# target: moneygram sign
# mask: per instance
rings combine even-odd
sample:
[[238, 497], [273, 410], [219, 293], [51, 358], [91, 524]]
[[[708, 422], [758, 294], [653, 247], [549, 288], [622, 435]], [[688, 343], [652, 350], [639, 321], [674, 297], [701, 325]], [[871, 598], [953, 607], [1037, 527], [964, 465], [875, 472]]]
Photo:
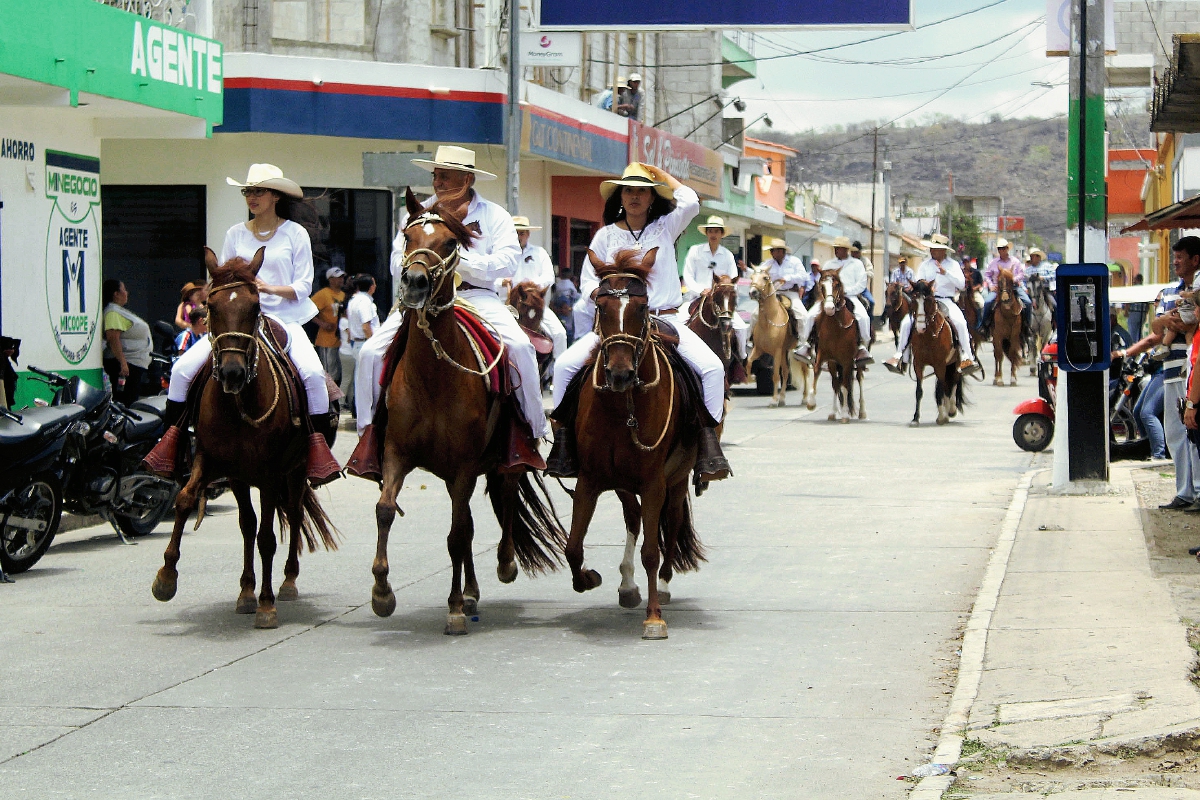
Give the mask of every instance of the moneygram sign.
[[724, 162], [720, 154], [703, 146], [653, 127], [630, 120], [629, 160], [651, 164], [664, 170], [695, 190], [699, 195], [712, 199], [722, 199], [722, 186]]
[[904, 29], [914, 26], [913, 0], [661, 0], [652, 4], [641, 0], [608, 0], [602, 3], [573, 0], [540, 0], [540, 28], [547, 30], [629, 29], [639, 30], [758, 28], [849, 28]]

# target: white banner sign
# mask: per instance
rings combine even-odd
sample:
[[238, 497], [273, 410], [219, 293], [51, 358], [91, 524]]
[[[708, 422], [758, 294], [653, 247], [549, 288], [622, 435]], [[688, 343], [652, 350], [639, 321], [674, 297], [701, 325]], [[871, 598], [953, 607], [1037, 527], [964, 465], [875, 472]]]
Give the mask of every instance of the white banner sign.
[[[1047, 0], [1046, 28], [1047, 32], [1047, 56], [1068, 56], [1070, 52], [1071, 38], [1071, 12], [1072, 0]], [[1105, 55], [1113, 55], [1117, 54], [1113, 0], [1104, 0], [1105, 28]]]
[[566, 66], [575, 67], [580, 66], [582, 57], [582, 34], [578, 32], [534, 32], [521, 34], [521, 65], [530, 67], [547, 66]]

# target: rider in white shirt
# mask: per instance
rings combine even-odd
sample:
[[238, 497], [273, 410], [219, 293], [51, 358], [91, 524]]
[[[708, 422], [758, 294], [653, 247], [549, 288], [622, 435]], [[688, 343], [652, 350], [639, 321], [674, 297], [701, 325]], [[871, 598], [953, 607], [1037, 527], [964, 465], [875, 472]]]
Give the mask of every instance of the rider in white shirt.
[[[461, 279], [457, 294], [473, 307], [500, 336], [507, 348], [517, 404], [535, 439], [548, 435], [549, 430], [541, 400], [540, 383], [535, 350], [506, 305], [495, 295], [497, 280], [515, 275], [521, 249], [512, 218], [504, 208], [481, 197], [473, 188], [475, 180], [494, 180], [496, 175], [475, 168], [475, 151], [455, 146], [440, 146], [433, 160], [414, 159], [412, 163], [432, 171], [435, 195], [424, 202], [424, 207], [429, 209], [439, 198], [456, 199], [468, 192], [469, 200], [462, 223], [479, 234], [469, 249], [461, 250], [457, 272]], [[384, 357], [402, 322], [403, 311], [397, 308], [360, 350], [356, 373], [356, 404], [359, 435], [371, 423], [381, 390], [380, 383]], [[402, 230], [408, 218], [406, 214], [401, 220], [391, 256], [391, 272], [397, 287], [403, 270], [405, 242]]]
[[502, 278], [497, 281], [497, 294], [503, 302], [507, 303], [510, 288], [523, 282], [531, 282], [537, 285], [545, 294], [547, 301], [541, 329], [553, 341], [553, 355], [556, 359], [567, 348], [567, 338], [566, 331], [558, 317], [550, 310], [547, 289], [554, 285], [556, 271], [549, 255], [544, 248], [529, 243], [530, 231], [541, 230], [541, 226], [532, 226], [526, 216], [514, 216], [513, 221], [517, 232], [518, 242], [522, 249], [518, 259], [516, 272], [512, 278]]
[[805, 330], [810, 324], [808, 311], [803, 303], [804, 294], [814, 285], [814, 277], [804, 266], [802, 261], [793, 255], [785, 240], [777, 238], [765, 238], [762, 243], [763, 249], [770, 253], [771, 258], [759, 265], [758, 269], [766, 269], [779, 294], [786, 296], [791, 300], [791, 308], [793, 331], [800, 341], [805, 334]]
[[[846, 237], [838, 237], [834, 242], [835, 259], [825, 262], [822, 270], [838, 269], [844, 296], [850, 307], [858, 324], [860, 339], [859, 348], [855, 359], [858, 364], [873, 364], [868, 348], [871, 339], [870, 326], [870, 317], [864, 300], [861, 295], [868, 289], [868, 274], [864, 265], [859, 259], [850, 256], [851, 241]], [[806, 331], [796, 352], [797, 357], [812, 363], [811, 348]], [[811, 331], [811, 318], [809, 327]]]
[[[699, 299], [702, 293], [711, 288], [715, 276], [728, 276], [736, 284], [739, 274], [734, 255], [720, 243], [726, 232], [723, 218], [711, 215], [706, 222], [697, 228], [709, 241], [692, 246], [687, 253], [683, 270], [684, 300], [690, 314], [690, 304]], [[732, 319], [732, 326], [738, 342], [738, 353], [740, 358], [746, 358], [746, 340], [749, 326], [736, 312]]]
[[[979, 369], [971, 353], [972, 343], [963, 312], [954, 300], [956, 292], [963, 291], [967, 282], [959, 263], [948, 257], [949, 239], [943, 235], [935, 233], [929, 240], [921, 243], [930, 250], [931, 256], [920, 265], [914, 275], [914, 280], [932, 283], [933, 293], [939, 305], [956, 332], [961, 360], [959, 368], [962, 374], [969, 374]], [[912, 312], [903, 319], [899, 333], [897, 354], [883, 363], [890, 372], [905, 373], [909, 359], [908, 347], [913, 323]]]

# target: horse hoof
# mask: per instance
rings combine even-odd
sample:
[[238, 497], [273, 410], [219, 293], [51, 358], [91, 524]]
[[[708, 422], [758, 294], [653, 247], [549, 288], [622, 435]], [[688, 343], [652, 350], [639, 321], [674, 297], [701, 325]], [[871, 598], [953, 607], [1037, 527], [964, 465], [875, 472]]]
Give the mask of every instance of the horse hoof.
[[258, 629], [273, 629], [279, 626], [276, 609], [262, 610], [256, 612], [254, 626]]
[[256, 597], [252, 594], [239, 597], [236, 604], [235, 611], [238, 614], [253, 614], [257, 612], [258, 604]]
[[845, 417], [838, 420], [843, 424], [849, 424], [850, 421], [849, 417]]
[[938, 417], [936, 421], [936, 425], [944, 425], [948, 423], [948, 417]]
[[768, 403], [768, 408], [777, 408], [780, 404], [777, 400], [773, 400]]
[[914, 420], [909, 423], [908, 422], [908, 427], [913, 428], [919, 428], [920, 424], [918, 420]]
[[786, 399], [785, 397], [781, 397], [778, 403], [778, 407], [782, 407], [786, 406]]
[[467, 620], [466, 614], [461, 613], [448, 613], [447, 623], [444, 632], [445, 635], [456, 636], [468, 635]]
[[835, 413], [831, 413], [828, 417], [828, 421], [835, 421], [837, 420], [837, 416]]
[[384, 594], [377, 594], [373, 588], [371, 602], [373, 612], [380, 617], [388, 617], [394, 613], [396, 606], [396, 599], [394, 593], [390, 589]]
[[618, 589], [618, 596], [619, 604], [622, 608], [631, 609], [639, 607], [642, 601], [639, 588], [635, 586], [631, 589]]
[[995, 378], [992, 385], [1001, 387], [1005, 385], [1004, 384], [1003, 380], [1001, 378]]
[[1015, 388], [1018, 384], [1017, 379], [1013, 378], [1010, 383], [1009, 385]]
[[671, 602], [671, 592], [668, 590], [659, 589], [658, 593], [658, 597], [660, 605], [669, 605]]
[[297, 587], [293, 581], [287, 579], [280, 587], [276, 597], [277, 601], [293, 601], [298, 600], [299, 596]]
[[815, 402], [808, 402], [804, 405], [806, 405], [807, 410], [812, 411], [810, 410], [814, 410], [817, 406]]
[[503, 583], [507, 584], [515, 581], [518, 574], [518, 568], [516, 562], [514, 561], [507, 564], [497, 564], [497, 577]]
[[478, 598], [465, 595], [463, 603], [463, 613], [467, 616], [475, 616], [478, 612]]
[[602, 585], [602, 576], [595, 570], [588, 569], [583, 571], [578, 578], [573, 581], [573, 587], [575, 591], [580, 593], [597, 588]]
[[167, 580], [160, 574], [156, 576], [152, 586], [152, 592], [154, 597], [161, 602], [166, 602], [171, 600], [175, 596], [177, 589], [177, 582], [174, 580]]
[[668, 638], [667, 630], [667, 626], [664, 620], [660, 619], [644, 620], [643, 627], [642, 639], [647, 640], [664, 640]]

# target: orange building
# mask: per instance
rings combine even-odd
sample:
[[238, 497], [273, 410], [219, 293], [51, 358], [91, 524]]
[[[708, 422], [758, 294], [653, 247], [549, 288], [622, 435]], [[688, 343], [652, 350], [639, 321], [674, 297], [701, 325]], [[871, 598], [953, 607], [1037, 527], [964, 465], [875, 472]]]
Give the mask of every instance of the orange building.
[[746, 136], [744, 140], [744, 155], [749, 158], [760, 158], [765, 162], [764, 175], [755, 177], [753, 181], [755, 202], [782, 212], [786, 210], [786, 187], [787, 183], [786, 166], [787, 159], [796, 156], [799, 151], [786, 146]]
[[[1109, 150], [1107, 184], [1109, 230], [1109, 263], [1121, 271], [1113, 270], [1112, 279], [1114, 285], [1127, 285], [1143, 271], [1142, 252], [1148, 239], [1138, 234], [1120, 236], [1120, 231], [1141, 219], [1145, 215], [1144, 194], [1148, 176], [1158, 155], [1154, 149], [1123, 148]], [[1157, 275], [1151, 273], [1143, 278], [1148, 282], [1155, 282]]]

